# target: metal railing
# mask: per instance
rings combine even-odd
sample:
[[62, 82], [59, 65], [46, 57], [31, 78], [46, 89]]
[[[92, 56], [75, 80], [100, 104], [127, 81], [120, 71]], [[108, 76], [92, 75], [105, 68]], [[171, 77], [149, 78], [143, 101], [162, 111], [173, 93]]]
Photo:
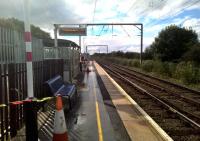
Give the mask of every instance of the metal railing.
[[[11, 102], [24, 100], [27, 96], [27, 84], [25, 47], [24, 37], [23, 33], [13, 30], [6, 28], [0, 27], [0, 141], [9, 140], [10, 136], [13, 137], [17, 134], [17, 130], [23, 127], [24, 121], [24, 109], [23, 105], [12, 106]], [[43, 85], [45, 81], [58, 74], [62, 76], [65, 69], [70, 67], [69, 71], [74, 75], [72, 77], [77, 74], [77, 68], [79, 64], [78, 60], [79, 60], [77, 51], [69, 48], [62, 47], [56, 48], [48, 47], [44, 47], [41, 39], [33, 38], [32, 39], [33, 65], [34, 96], [38, 98], [49, 96], [48, 90]], [[56, 58], [56, 53], [58, 53], [58, 58]]]

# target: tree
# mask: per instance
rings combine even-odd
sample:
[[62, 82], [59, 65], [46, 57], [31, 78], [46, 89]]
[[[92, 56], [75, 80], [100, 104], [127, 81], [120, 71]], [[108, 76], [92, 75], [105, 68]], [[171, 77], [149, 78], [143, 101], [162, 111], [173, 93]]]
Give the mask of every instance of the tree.
[[[24, 32], [24, 23], [21, 21], [17, 19], [13, 18], [6, 19], [2, 18], [0, 18], [0, 26], [3, 27], [13, 29], [17, 31]], [[51, 38], [49, 33], [46, 32], [40, 29], [40, 28], [33, 25], [31, 25], [31, 31], [33, 36], [41, 39], [49, 39]]]
[[190, 50], [186, 52], [183, 56], [183, 58], [185, 61], [189, 61], [196, 62], [194, 63], [199, 65], [200, 63], [200, 43], [197, 44], [193, 45], [190, 49]]
[[114, 57], [120, 57], [130, 59], [134, 59], [132, 58], [137, 59], [138, 59], [140, 55], [139, 53], [135, 52], [126, 52], [118, 51], [114, 51], [106, 55]]
[[144, 52], [143, 57], [145, 60], [149, 60], [153, 59], [154, 54], [154, 50], [153, 47], [149, 46], [151, 47], [147, 47]]
[[162, 30], [159, 34], [157, 38], [155, 38], [155, 41], [151, 44], [150, 48], [151, 52], [154, 56], [154, 58], [157, 58], [163, 61], [178, 61], [182, 56], [184, 54], [189, 50], [190, 46], [191, 46], [198, 43], [198, 37], [196, 33], [193, 30], [179, 27], [175, 25], [171, 25]]

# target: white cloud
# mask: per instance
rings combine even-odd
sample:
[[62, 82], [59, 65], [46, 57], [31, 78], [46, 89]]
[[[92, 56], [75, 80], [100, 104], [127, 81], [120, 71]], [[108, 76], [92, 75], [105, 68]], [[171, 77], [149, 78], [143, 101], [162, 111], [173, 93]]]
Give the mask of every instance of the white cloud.
[[[97, 37], [91, 36], [93, 37], [87, 37], [83, 38], [83, 46], [85, 47], [87, 45], [108, 45], [109, 49], [110, 52], [115, 50], [132, 51], [137, 52], [141, 50], [138, 50], [138, 47], [140, 47], [140, 39], [138, 36], [137, 38], [129, 37], [114, 36], [114, 37], [111, 36], [107, 37], [103, 36]], [[92, 49], [101, 50], [101, 52], [106, 52], [106, 48], [104, 47], [105, 48], [99, 47], [89, 47]]]
[[[96, 22], [102, 21], [107, 22], [116, 22], [114, 21], [123, 22], [121, 21], [128, 22], [138, 22], [140, 17], [144, 17], [146, 22], [151, 21], [147, 19], [160, 19], [169, 17], [175, 14], [183, 9], [187, 10], [188, 9], [200, 9], [200, 2], [196, 0], [181, 0], [176, 1], [172, 0], [140, 0], [141, 1], [135, 0], [114, 0], [116, 1], [110, 0], [97, 0], [94, 21]], [[81, 23], [86, 22], [92, 22], [94, 11], [95, 0], [75, 0], [71, 1], [67, 0], [61, 0], [57, 1], [51, 0], [47, 0], [43, 1], [39, 0], [31, 0], [31, 11], [32, 22], [41, 26], [49, 26], [49, 24], [58, 23], [72, 23], [77, 22]], [[12, 0], [5, 1], [1, 0], [0, 10], [1, 8], [0, 16], [8, 17], [13, 16], [19, 18], [23, 20], [23, 0], [16, 0], [12, 1]]]
[[[167, 21], [161, 24], [159, 22], [160, 19], [166, 19], [174, 17], [179, 14], [185, 11], [195, 9], [200, 9], [200, 0], [176, 0], [178, 1], [170, 0], [106, 0], [97, 0], [95, 14], [94, 13], [95, 0], [61, 0], [57, 1], [53, 0], [47, 0], [43, 1], [39, 0], [31, 0], [31, 23], [41, 27], [43, 29], [50, 32], [53, 38], [53, 23], [89, 23], [93, 22], [93, 15], [95, 23], [102, 22], [106, 23], [111, 22], [144, 22], [144, 47], [148, 46], [153, 41], [155, 37], [161, 29], [168, 25]], [[23, 0], [0, 0], [0, 17], [15, 17], [21, 20], [24, 20]], [[107, 38], [96, 41], [98, 39], [90, 39], [93, 41], [90, 43], [96, 42], [109, 43], [112, 49], [129, 49], [138, 51], [138, 47], [139, 43], [134, 39], [130, 41], [128, 36], [121, 28], [115, 30], [115, 31], [119, 30], [123, 36], [127, 37], [124, 39], [113, 40]], [[190, 26], [198, 24], [200, 21], [198, 18], [191, 18], [190, 16], [186, 16], [183, 18], [177, 18], [173, 20], [171, 24], [175, 24], [185, 26]], [[126, 30], [131, 36], [139, 33], [137, 30], [131, 31], [129, 28], [125, 27]], [[192, 28], [199, 32], [200, 32], [199, 26]], [[152, 21], [157, 23], [150, 26], [148, 24], [152, 22]], [[78, 43], [78, 38], [73, 38], [69, 38], [74, 40]], [[67, 38], [69, 37], [59, 37], [62, 38]]]
[[196, 31], [197, 35], [198, 34], [200, 40], [200, 19], [194, 18], [190, 18], [192, 19], [189, 19], [185, 21], [184, 20], [183, 26], [187, 28], [191, 28]]
[[200, 19], [194, 18], [190, 18], [192, 19], [188, 19], [184, 21], [183, 26], [188, 27], [189, 27], [192, 26], [190, 27], [197, 25], [199, 25], [200, 21]]
[[[175, 16], [185, 11], [185, 10], [200, 9], [200, 1], [198, 0], [189, 0], [191, 1], [185, 0], [176, 0], [178, 1], [170, 0], [165, 0], [159, 1], [161, 0], [156, 0], [154, 1], [146, 1], [146, 3], [147, 4], [143, 5], [143, 10], [144, 12], [142, 14], [147, 17], [153, 19], [161, 19], [170, 18]], [[134, 12], [134, 11], [135, 10], [131, 11]]]

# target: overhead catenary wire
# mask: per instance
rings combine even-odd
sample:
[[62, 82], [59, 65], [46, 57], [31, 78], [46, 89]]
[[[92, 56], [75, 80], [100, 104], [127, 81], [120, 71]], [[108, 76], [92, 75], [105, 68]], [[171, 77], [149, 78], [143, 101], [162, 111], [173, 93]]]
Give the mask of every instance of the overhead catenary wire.
[[135, 4], [135, 1], [133, 1], [133, 2], [126, 12], [124, 13], [127, 14], [128, 14]]
[[94, 23], [94, 21], [96, 10], [97, 0], [95, 0], [95, 3], [93, 12], [92, 23]]
[[187, 2], [185, 3], [190, 5], [186, 5], [183, 9], [180, 9], [180, 10], [176, 12], [172, 15], [173, 17], [185, 10], [185, 9], [190, 7], [200, 2], [199, 0], [195, 0], [197, 1], [194, 1], [192, 4], [191, 1], [190, 1]]
[[105, 25], [104, 24], [99, 34], [97, 35], [100, 36], [101, 34], [104, 29]]
[[[179, 10], [174, 13], [172, 11], [172, 15], [171, 13], [170, 18], [172, 18], [178, 14], [183, 13], [181, 12], [188, 8], [200, 2], [199, 0], [195, 0], [197, 1], [192, 2], [194, 3], [188, 2], [185, 3], [190, 5], [187, 5], [183, 8]], [[162, 22], [169, 20], [168, 16], [167, 18], [161, 19], [161, 21]], [[156, 22], [152, 22], [154, 23], [149, 25], [153, 26], [155, 25], [159, 22], [160, 22], [160, 21], [155, 21]]]
[[106, 29], [105, 28], [104, 32], [107, 33], [109, 29], [109, 24]]
[[[92, 19], [92, 23], [94, 23], [95, 16], [96, 10], [97, 0], [95, 0], [93, 13]], [[92, 27], [92, 32], [93, 30], [93, 25]]]
[[128, 36], [128, 37], [132, 37], [130, 35], [122, 25], [121, 26], [123, 30]]

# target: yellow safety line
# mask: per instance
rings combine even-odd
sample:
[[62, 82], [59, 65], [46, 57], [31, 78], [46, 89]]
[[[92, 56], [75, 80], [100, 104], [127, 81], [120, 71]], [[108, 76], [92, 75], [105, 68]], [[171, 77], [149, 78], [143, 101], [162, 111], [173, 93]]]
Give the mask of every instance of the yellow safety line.
[[[95, 85], [94, 85], [93, 86], [93, 91], [95, 96], [95, 100], [96, 110], [97, 124], [98, 127], [99, 141], [103, 141], [103, 134], [102, 130], [101, 121], [99, 109], [99, 105], [97, 101], [97, 98], [95, 89]], [[93, 84], [94, 84], [94, 79], [93, 77]]]

